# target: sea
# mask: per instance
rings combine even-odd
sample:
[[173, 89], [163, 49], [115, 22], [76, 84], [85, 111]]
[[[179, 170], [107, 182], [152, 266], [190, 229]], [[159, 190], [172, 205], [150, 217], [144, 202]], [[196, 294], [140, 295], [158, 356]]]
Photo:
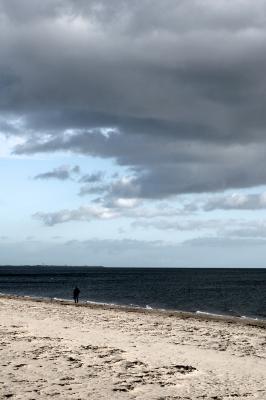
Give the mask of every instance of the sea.
[[78, 286], [80, 290], [80, 302], [87, 303], [106, 304], [150, 309], [188, 311], [193, 313], [212, 314], [266, 320], [266, 269], [238, 269], [160, 268], [121, 268], [54, 266], [0, 266], [0, 294], [27, 296], [38, 298], [65, 300], [71, 300], [74, 286]]

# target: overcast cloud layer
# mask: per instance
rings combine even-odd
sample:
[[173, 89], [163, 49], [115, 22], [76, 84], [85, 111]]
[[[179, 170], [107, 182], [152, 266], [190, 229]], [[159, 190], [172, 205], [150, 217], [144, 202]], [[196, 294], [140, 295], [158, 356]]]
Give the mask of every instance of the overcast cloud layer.
[[[252, 187], [266, 183], [266, 170], [264, 166], [266, 155], [266, 109], [266, 1], [237, 0], [233, 2], [226, 0], [105, 0], [45, 0], [0, 0], [0, 132], [9, 135], [20, 135], [25, 141], [14, 150], [19, 154], [31, 154], [42, 152], [66, 151], [113, 159], [119, 164], [130, 168], [131, 180], [123, 189], [123, 198], [165, 198], [178, 194], [200, 192], [210, 192], [234, 188]], [[115, 183], [109, 190], [118, 189]], [[86, 195], [86, 187], [80, 193]]]

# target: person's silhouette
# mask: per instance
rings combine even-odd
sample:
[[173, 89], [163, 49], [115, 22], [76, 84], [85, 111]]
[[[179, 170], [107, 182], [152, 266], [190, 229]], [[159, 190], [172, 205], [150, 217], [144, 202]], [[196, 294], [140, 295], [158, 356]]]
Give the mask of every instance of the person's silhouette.
[[73, 291], [73, 296], [75, 303], [78, 303], [79, 299], [80, 289], [76, 286], [74, 290]]

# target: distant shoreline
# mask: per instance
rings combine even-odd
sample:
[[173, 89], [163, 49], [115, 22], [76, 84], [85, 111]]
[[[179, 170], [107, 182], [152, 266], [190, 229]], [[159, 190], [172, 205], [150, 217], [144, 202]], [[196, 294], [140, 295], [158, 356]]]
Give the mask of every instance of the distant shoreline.
[[154, 266], [150, 267], [144, 267], [116, 266], [90, 265], [70, 265], [48, 264], [5, 264], [0, 264], [0, 268], [6, 267], [23, 268], [23, 267], [30, 268], [38, 267], [49, 268], [83, 268], [106, 269], [145, 269], [149, 270], [156, 269], [162, 269], [169, 270], [167, 269], [189, 270], [245, 270], [265, 270], [266, 266], [264, 267], [190, 267], [176, 266], [158, 267]]
[[10, 265], [0, 265], [0, 269], [2, 267], [25, 267], [23, 268], [37, 267], [52, 268], [50, 267], [63, 268], [74, 268], [72, 267], [79, 268], [98, 268], [102, 269], [103, 268], [107, 268], [104, 266], [98, 266], [80, 265], [55, 265], [37, 264], [31, 264], [33, 265], [26, 264], [14, 265], [8, 264]]

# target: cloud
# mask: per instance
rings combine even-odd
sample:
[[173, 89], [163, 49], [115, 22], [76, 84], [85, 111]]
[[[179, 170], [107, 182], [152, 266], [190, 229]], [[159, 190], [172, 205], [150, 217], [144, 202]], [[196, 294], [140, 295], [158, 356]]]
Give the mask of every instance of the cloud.
[[190, 219], [191, 214], [184, 213], [182, 209], [171, 207], [146, 207], [141, 204], [138, 199], [117, 198], [110, 204], [103, 205], [97, 203], [93, 206], [84, 206], [74, 209], [65, 209], [47, 213], [39, 212], [33, 213], [33, 218], [39, 220], [45, 225], [51, 227], [60, 224], [75, 221], [90, 222], [94, 220], [110, 220], [122, 218], [126, 218], [130, 221], [133, 228], [143, 228], [146, 230], [150, 228], [166, 231], [181, 232], [209, 232], [216, 236], [237, 237], [249, 237], [248, 232], [257, 232], [256, 236], [259, 237], [265, 228], [262, 223], [252, 222], [243, 222], [242, 220], [232, 219], [223, 220], [215, 219], [206, 220], [206, 219]]
[[21, 264], [21, 259], [26, 264], [40, 264], [42, 263], [56, 265], [102, 265], [110, 267], [141, 267], [176, 266], [172, 264], [172, 257], [178, 253], [178, 246], [169, 243], [158, 241], [143, 241], [128, 239], [122, 239], [118, 240], [112, 239], [100, 239], [91, 238], [83, 241], [76, 240], [50, 242], [36, 242], [26, 241], [18, 243], [12, 242], [5, 244], [0, 243], [0, 264]]
[[53, 265], [103, 265], [109, 267], [206, 267], [212, 268], [219, 267], [265, 267], [265, 241], [249, 240], [236, 241], [208, 240], [181, 244], [173, 242], [172, 243], [160, 241], [144, 241], [128, 239], [114, 240], [88, 238], [88, 240], [52, 241], [53, 242], [45, 241], [33, 242], [31, 241], [0, 243], [0, 265], [14, 264], [21, 265], [21, 263], [34, 265], [43, 263]]
[[231, 229], [227, 231], [228, 236], [234, 237], [254, 239], [254, 240], [258, 238], [266, 238], [266, 224], [261, 224], [259, 223], [254, 226], [254, 224], [251, 224], [251, 226], [247, 226], [243, 228], [239, 227], [240, 228]]
[[80, 169], [77, 165], [73, 167], [72, 168], [67, 165], [62, 165], [50, 171], [36, 175], [34, 178], [36, 180], [40, 179], [44, 180], [51, 179], [56, 179], [64, 181], [65, 180], [72, 179], [73, 175], [78, 174], [80, 173]]
[[152, 219], [148, 221], [145, 219], [141, 219], [134, 222], [133, 226], [138, 227], [142, 227], [146, 229], [150, 227], [155, 228], [161, 230], [184, 231], [191, 231], [195, 232], [205, 230], [209, 230], [216, 231], [220, 228], [225, 226], [228, 222], [217, 220], [186, 220], [180, 221], [180, 217], [178, 220], [174, 218], [174, 214], [171, 219], [167, 218], [168, 219]]
[[104, 183], [103, 182], [104, 175], [105, 175], [103, 171], [99, 171], [84, 175], [80, 178], [79, 183], [85, 184], [80, 188], [79, 195], [81, 196], [95, 194], [101, 194], [107, 191], [108, 189], [108, 185]]
[[108, 185], [102, 184], [86, 184], [81, 187], [79, 193], [80, 196], [89, 195], [100, 194], [105, 193], [108, 189]]
[[266, 209], [266, 193], [254, 194], [243, 194], [235, 193], [235, 194], [217, 197], [211, 198], [203, 205], [203, 211], [211, 211], [219, 209], [224, 210], [255, 210]]
[[[198, 247], [210, 248], [215, 247], [222, 249], [226, 248], [250, 248], [260, 246], [264, 247], [266, 244], [266, 239], [260, 239], [256, 238], [252, 239], [246, 238], [239, 238], [217, 237], [200, 237], [198, 238], [191, 239], [183, 242], [183, 245], [187, 246]], [[248, 266], [253, 267], [252, 263]]]
[[[84, 206], [74, 209], [65, 209], [47, 213], [37, 212], [33, 215], [34, 218], [40, 220], [47, 226], [51, 226], [72, 221], [83, 221], [88, 222], [94, 219], [108, 220], [121, 217], [130, 219], [134, 221], [133, 226], [137, 227], [152, 226], [161, 229], [186, 230], [201, 229], [207, 229], [215, 226], [217, 229], [217, 221], [202, 221], [184, 220], [181, 222], [175, 219], [179, 217], [184, 218], [192, 214], [184, 212], [182, 208], [174, 207], [164, 204], [158, 204], [154, 207], [145, 205], [136, 198], [128, 198], [118, 197], [116, 198], [104, 199], [104, 201], [96, 200], [92, 206]], [[169, 222], [169, 217], [172, 220]]]
[[65, 223], [71, 221], [85, 221], [89, 222], [93, 219], [111, 219], [116, 217], [118, 215], [113, 211], [107, 208], [99, 207], [82, 206], [77, 209], [70, 210], [66, 209], [57, 212], [47, 213], [38, 212], [33, 215], [34, 218], [42, 221], [45, 225], [49, 226], [53, 226], [57, 224]]
[[140, 205], [140, 203], [139, 199], [135, 198], [114, 198], [107, 201], [105, 199], [104, 205], [109, 208], [126, 209], [131, 209], [136, 207]]
[[[266, 154], [265, 137], [266, 117], [264, 107], [266, 100], [266, 81], [265, 77], [266, 59], [266, 5], [264, 0], [257, 0], [255, 5], [249, 0], [238, 0], [229, 4], [227, 0], [207, 1], [189, 0], [176, 2], [151, 0], [136, 1], [128, 0], [66, 0], [42, 1], [2, 0], [0, 8], [0, 44], [2, 61], [0, 65], [0, 109], [5, 133], [23, 137], [24, 142], [14, 148], [17, 154], [63, 151], [111, 159], [131, 170], [134, 178], [124, 190], [124, 197], [159, 199], [186, 193], [199, 193], [254, 186], [266, 183], [266, 172], [262, 167]], [[20, 124], [13, 129], [11, 122], [15, 119], [20, 119]]]
[[242, 221], [238, 221], [238, 223], [234, 222], [236, 221], [232, 221], [232, 223], [228, 224], [224, 224], [223, 230], [222, 228], [219, 235], [224, 236], [230, 238], [246, 238], [253, 239], [262, 238], [266, 238], [266, 221], [262, 219], [258, 219], [260, 220]]
[[79, 182], [82, 183], [97, 183], [102, 181], [104, 174], [102, 171], [98, 171], [93, 173], [84, 175], [80, 178]]
[[[173, 215], [172, 219], [166, 218], [161, 218], [158, 214], [157, 218], [155, 215], [152, 219], [146, 218], [137, 218], [132, 224], [133, 227], [138, 227], [146, 229], [151, 228], [164, 231], [183, 232], [191, 232], [194, 234], [201, 232], [205, 234], [205, 236], [200, 238], [203, 242], [205, 239], [217, 242], [224, 240], [229, 242], [239, 240], [241, 241], [246, 240], [253, 240], [258, 239], [258, 243], [261, 243], [259, 239], [265, 240], [266, 236], [266, 220], [245, 220], [232, 218], [230, 219], [199, 219], [177, 218]], [[211, 233], [212, 237], [207, 236]], [[195, 242], [199, 242], [197, 238]]]
[[130, 205], [128, 204], [134, 205], [138, 204], [137, 198], [139, 197], [139, 188], [136, 182], [135, 177], [125, 176], [116, 180], [115, 180], [108, 185], [105, 195], [102, 200], [104, 204], [108, 207], [116, 207], [120, 203], [121, 205], [125, 204]]
[[[86, 195], [98, 194], [103, 196], [93, 200], [96, 202], [98, 202], [108, 208], [118, 208], [123, 207], [128, 208], [134, 207], [140, 204], [138, 197], [138, 189], [134, 183], [134, 177], [126, 176], [118, 179], [114, 179], [110, 182], [98, 183], [98, 178], [97, 180], [91, 179], [91, 176], [89, 175], [91, 182], [81, 187], [80, 190], [79, 195], [83, 196]], [[87, 181], [87, 175], [86, 178]]]

